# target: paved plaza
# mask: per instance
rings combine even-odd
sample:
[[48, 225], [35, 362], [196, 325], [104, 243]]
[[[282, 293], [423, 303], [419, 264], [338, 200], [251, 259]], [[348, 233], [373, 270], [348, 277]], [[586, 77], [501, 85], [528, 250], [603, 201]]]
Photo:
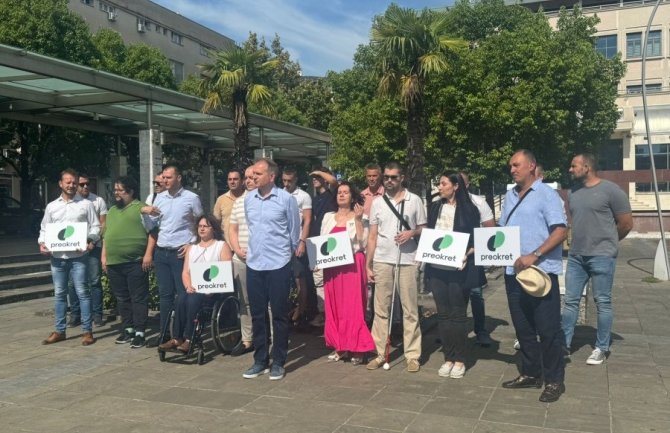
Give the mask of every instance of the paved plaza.
[[[657, 240], [631, 239], [623, 241], [614, 287], [615, 320], [613, 348], [609, 359], [602, 366], [587, 366], [584, 361], [592, 350], [595, 315], [593, 302], [587, 306], [587, 324], [578, 328], [566, 374], [566, 392], [556, 404], [539, 403], [540, 390], [503, 390], [500, 383], [517, 376], [514, 334], [508, 312], [502, 278], [492, 279], [486, 291], [488, 324], [496, 344], [488, 348], [473, 347], [465, 378], [459, 380], [440, 378], [436, 373], [443, 360], [434, 326], [426, 319], [423, 366], [419, 373], [406, 373], [403, 359], [398, 357], [390, 371], [371, 371], [343, 362], [329, 362], [321, 335], [292, 333], [286, 379], [272, 382], [265, 376], [246, 381], [240, 374], [253, 363], [251, 353], [237, 358], [211, 353], [202, 367], [189, 362], [160, 362], [155, 349], [136, 349], [114, 344], [120, 322], [114, 321], [96, 330], [97, 343], [88, 347], [80, 346], [80, 329], [68, 329], [68, 340], [48, 347], [40, 344], [53, 327], [53, 297], [0, 306], [0, 335], [4, 336], [0, 357], [0, 429], [3, 433], [30, 432], [264, 432], [355, 433], [398, 432], [618, 432], [670, 432], [670, 282], [649, 283]], [[433, 307], [429, 297], [423, 298], [426, 307]]]

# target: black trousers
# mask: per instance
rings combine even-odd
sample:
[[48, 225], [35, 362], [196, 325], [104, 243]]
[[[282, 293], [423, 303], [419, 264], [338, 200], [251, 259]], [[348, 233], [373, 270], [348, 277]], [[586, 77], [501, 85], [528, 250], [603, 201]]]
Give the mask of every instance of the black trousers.
[[[563, 354], [563, 347], [565, 343], [564, 334], [561, 327], [560, 298], [558, 279], [557, 274], [547, 274], [551, 277], [552, 286], [550, 292], [544, 297], [539, 298], [528, 295], [519, 284], [514, 275], [505, 275], [505, 283], [510, 313], [521, 348], [520, 350], [522, 361], [521, 374], [539, 378], [544, 377], [545, 383], [564, 383], [565, 365]], [[540, 342], [536, 341], [539, 335]]]
[[122, 325], [124, 329], [133, 328], [137, 331], [141, 332], [145, 332], [148, 315], [149, 282], [148, 273], [143, 271], [141, 262], [129, 262], [120, 264], [112, 265], [107, 265], [107, 272], [112, 291], [117, 300], [118, 308], [122, 321]]
[[470, 295], [470, 288], [464, 288], [458, 283], [446, 281], [443, 274], [440, 270], [434, 269], [428, 283], [428, 289], [432, 292], [437, 310], [438, 328], [446, 362], [465, 362], [467, 349], [467, 337], [469, 330], [467, 319], [467, 308]]

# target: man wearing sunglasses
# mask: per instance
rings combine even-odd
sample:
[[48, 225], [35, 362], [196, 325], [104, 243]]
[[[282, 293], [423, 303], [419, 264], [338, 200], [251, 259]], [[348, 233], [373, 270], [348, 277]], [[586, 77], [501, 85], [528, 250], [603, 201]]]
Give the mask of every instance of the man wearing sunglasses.
[[144, 202], [148, 205], [153, 205], [156, 198], [161, 192], [165, 191], [166, 188], [162, 173], [158, 173], [155, 177], [153, 182], [154, 192], [149, 194]]
[[[98, 240], [95, 244], [94, 248], [90, 250], [87, 256], [87, 269], [88, 283], [90, 288], [91, 306], [93, 322], [96, 327], [100, 327], [104, 325], [103, 314], [103, 297], [101, 279], [101, 247], [102, 241]], [[84, 199], [89, 201], [93, 204], [97, 218], [99, 218], [101, 238], [105, 228], [106, 218], [108, 211], [107, 205], [103, 199], [92, 192], [90, 177], [86, 174], [81, 173], [79, 177], [77, 190], [77, 194]], [[74, 285], [70, 280], [68, 293], [71, 314], [68, 327], [76, 327], [80, 325], [81, 321], [80, 303]]]
[[[420, 235], [427, 221], [425, 207], [420, 197], [403, 188], [404, 172], [398, 163], [390, 162], [385, 167], [383, 174], [385, 196], [372, 202], [370, 211], [368, 244], [366, 261], [368, 281], [375, 283], [374, 307], [374, 318], [372, 333], [378, 355], [368, 363], [367, 368], [372, 371], [384, 365], [388, 330], [389, 313], [393, 291], [397, 289], [403, 312], [403, 332], [404, 352], [408, 372], [418, 372], [420, 368], [421, 346], [421, 331], [419, 326], [417, 276], [417, 265], [414, 258], [418, 244], [415, 238]], [[394, 270], [398, 265], [398, 288], [394, 287]]]

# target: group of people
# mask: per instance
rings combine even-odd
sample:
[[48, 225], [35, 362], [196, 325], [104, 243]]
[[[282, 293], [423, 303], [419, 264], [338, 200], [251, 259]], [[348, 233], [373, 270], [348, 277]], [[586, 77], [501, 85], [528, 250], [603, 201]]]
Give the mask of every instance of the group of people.
[[[460, 172], [445, 172], [439, 177], [438, 196], [427, 208], [422, 198], [406, 189], [403, 168], [396, 163], [366, 165], [367, 188], [360, 193], [352, 183], [338, 180], [325, 167], [310, 172], [316, 195], [312, 197], [297, 186], [298, 174], [292, 167], [281, 171], [275, 162], [263, 157], [245, 170], [231, 170], [227, 175], [229, 191], [218, 198], [210, 216], [205, 214], [198, 196], [183, 187], [179, 167], [170, 164], [154, 179], [155, 191], [142, 203], [137, 199], [138, 185], [131, 177], [121, 177], [114, 182], [114, 203], [102, 221], [100, 208], [76, 189], [86, 182], [72, 170], [63, 171], [60, 181], [61, 195], [47, 206], [39, 240], [41, 252], [50, 254], [56, 298], [55, 331], [43, 342], [48, 345], [65, 339], [67, 279], [71, 278], [79, 299], [84, 346], [95, 342], [90, 328], [99, 311], [91, 308], [92, 279], [86, 271], [101, 236], [100, 265], [107, 272], [122, 320], [122, 331], [116, 342], [145, 346], [149, 267], [154, 267], [159, 286], [161, 330], [175, 309], [175, 322], [170, 337], [156, 343], [164, 350], [190, 351], [193, 317], [207, 297], [194, 289], [189, 272], [192, 263], [232, 260], [233, 276], [240, 305], [242, 343], [233, 355], [253, 351], [254, 363], [242, 376], [251, 379], [267, 373], [272, 381], [284, 378], [290, 325], [306, 317], [319, 326], [323, 319], [325, 343], [335, 351], [327, 358], [361, 364], [369, 354], [367, 369], [376, 370], [389, 361], [392, 302], [397, 295], [401, 309], [404, 357], [408, 373], [421, 370], [422, 347], [418, 299], [419, 263], [414, 259], [423, 228], [469, 233], [465, 256], [454, 266], [424, 265], [425, 287], [433, 294], [444, 356], [438, 375], [456, 379], [464, 377], [469, 359], [467, 307], [471, 300], [476, 342], [485, 347], [492, 343], [486, 328], [482, 289], [486, 284], [485, 272], [474, 261], [474, 228], [497, 225], [487, 201], [468, 192], [468, 175]], [[558, 193], [543, 183], [533, 153], [520, 149], [510, 158], [510, 172], [515, 184], [505, 197], [498, 226], [519, 226], [521, 255], [505, 272], [505, 289], [522, 359], [520, 376], [501, 385], [505, 388], [544, 388], [539, 401], [556, 401], [564, 391], [564, 358], [572, 340], [582, 290], [590, 277], [598, 311], [598, 337], [588, 364], [601, 364], [609, 350], [612, 320], [611, 293], [618, 242], [633, 228], [627, 196], [614, 184], [597, 177], [595, 158], [586, 153], [574, 157], [569, 171], [576, 182], [567, 199], [572, 219], [573, 244], [568, 257], [565, 306], [561, 317], [558, 276], [562, 271], [562, 244], [567, 234], [566, 210]], [[308, 266], [307, 243], [310, 237], [345, 232], [351, 243], [353, 263], [324, 269]], [[85, 251], [51, 253], [43, 243], [48, 222], [87, 222], [89, 240]], [[520, 274], [537, 271], [548, 284], [541, 297], [528, 291]], [[373, 319], [370, 330], [365, 319], [369, 285], [374, 288]], [[290, 290], [297, 287], [297, 305], [291, 310]], [[280, 175], [284, 189], [276, 186]]]

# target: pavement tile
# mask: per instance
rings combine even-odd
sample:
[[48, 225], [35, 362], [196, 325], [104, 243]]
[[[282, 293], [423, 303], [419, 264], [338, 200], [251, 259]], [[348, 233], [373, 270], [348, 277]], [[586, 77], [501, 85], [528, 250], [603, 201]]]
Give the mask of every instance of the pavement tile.
[[428, 403], [421, 412], [427, 414], [432, 414], [457, 417], [462, 418], [479, 419], [486, 405], [485, 401], [464, 400], [457, 398], [448, 398], [438, 397], [429, 401]]
[[441, 385], [442, 378], [439, 378], [436, 373], [435, 375], [421, 377], [417, 378], [411, 377], [402, 378], [392, 382], [386, 386], [385, 391], [394, 392], [401, 392], [413, 394], [430, 396], [434, 395], [437, 390]]
[[429, 396], [419, 395], [408, 393], [386, 391], [388, 390], [382, 390], [365, 403], [365, 407], [372, 407], [392, 409], [401, 411], [416, 412], [420, 412], [431, 399]]
[[298, 401], [292, 398], [283, 398], [266, 396], [262, 396], [242, 407], [242, 410], [251, 414], [264, 414], [290, 418], [296, 421], [302, 421], [313, 422], [317, 420], [325, 426], [329, 426], [333, 429], [342, 424], [348, 418], [359, 410], [361, 406], [355, 405], [349, 405], [340, 403], [313, 401], [309, 404], [309, 408], [307, 411], [304, 402]]
[[256, 396], [234, 392], [203, 390], [176, 387], [172, 387], [154, 394], [147, 396], [144, 400], [174, 404], [182, 406], [195, 406], [222, 409], [230, 410], [235, 409], [239, 409], [257, 398]]
[[438, 388], [434, 396], [441, 397], [458, 398], [462, 399], [480, 401], [488, 401], [491, 397], [495, 388], [481, 386], [471, 385], [460, 383], [460, 380], [445, 380]]
[[482, 420], [489, 421], [507, 423], [512, 423], [520, 425], [543, 427], [546, 415], [546, 405], [537, 401], [537, 407], [533, 408], [528, 406], [494, 403], [488, 404], [481, 418]]
[[456, 433], [471, 432], [476, 424], [478, 420], [449, 416], [445, 416], [434, 414], [426, 414], [424, 413], [414, 419], [404, 432], [407, 433], [433, 433], [437, 432], [444, 433]]
[[630, 401], [630, 400], [649, 403], [669, 402], [668, 390], [662, 385], [652, 385], [642, 388], [624, 386], [610, 385], [610, 396], [613, 401]]
[[540, 427], [536, 427], [521, 425], [505, 423], [483, 421], [479, 421], [472, 433], [544, 433], [547, 431]]
[[357, 388], [333, 386], [334, 387], [328, 387], [315, 397], [314, 400], [341, 403], [350, 404], [363, 405], [376, 395], [378, 391], [369, 389], [363, 390]]
[[347, 421], [347, 425], [357, 426], [371, 428], [377, 428], [395, 431], [404, 431], [410, 423], [418, 417], [424, 417], [424, 414], [418, 415], [418, 414], [381, 408], [363, 407], [357, 412]]
[[648, 403], [631, 400], [626, 401], [624, 400], [620, 401], [612, 401], [612, 412], [613, 416], [624, 418], [630, 417], [639, 418], [643, 417], [650, 420], [661, 420], [670, 421], [670, 400], [653, 403]]
[[538, 399], [543, 390], [534, 388], [526, 389], [512, 389], [496, 388], [491, 398], [491, 403], [500, 404], [507, 404], [525, 406], [536, 408], [538, 405]]
[[346, 424], [339, 427], [335, 430], [335, 433], [386, 433], [397, 432], [397, 430], [387, 430], [383, 429], [366, 427], [356, 426]]
[[615, 415], [612, 422], [613, 426], [612, 433], [649, 433], [670, 432], [670, 420], [660, 419], [638, 418], [624, 417]]
[[610, 417], [608, 413], [598, 414], [580, 412], [558, 411], [553, 411], [553, 406], [558, 402], [550, 404], [545, 424], [545, 427], [560, 429], [580, 431], [594, 433], [610, 433]]

